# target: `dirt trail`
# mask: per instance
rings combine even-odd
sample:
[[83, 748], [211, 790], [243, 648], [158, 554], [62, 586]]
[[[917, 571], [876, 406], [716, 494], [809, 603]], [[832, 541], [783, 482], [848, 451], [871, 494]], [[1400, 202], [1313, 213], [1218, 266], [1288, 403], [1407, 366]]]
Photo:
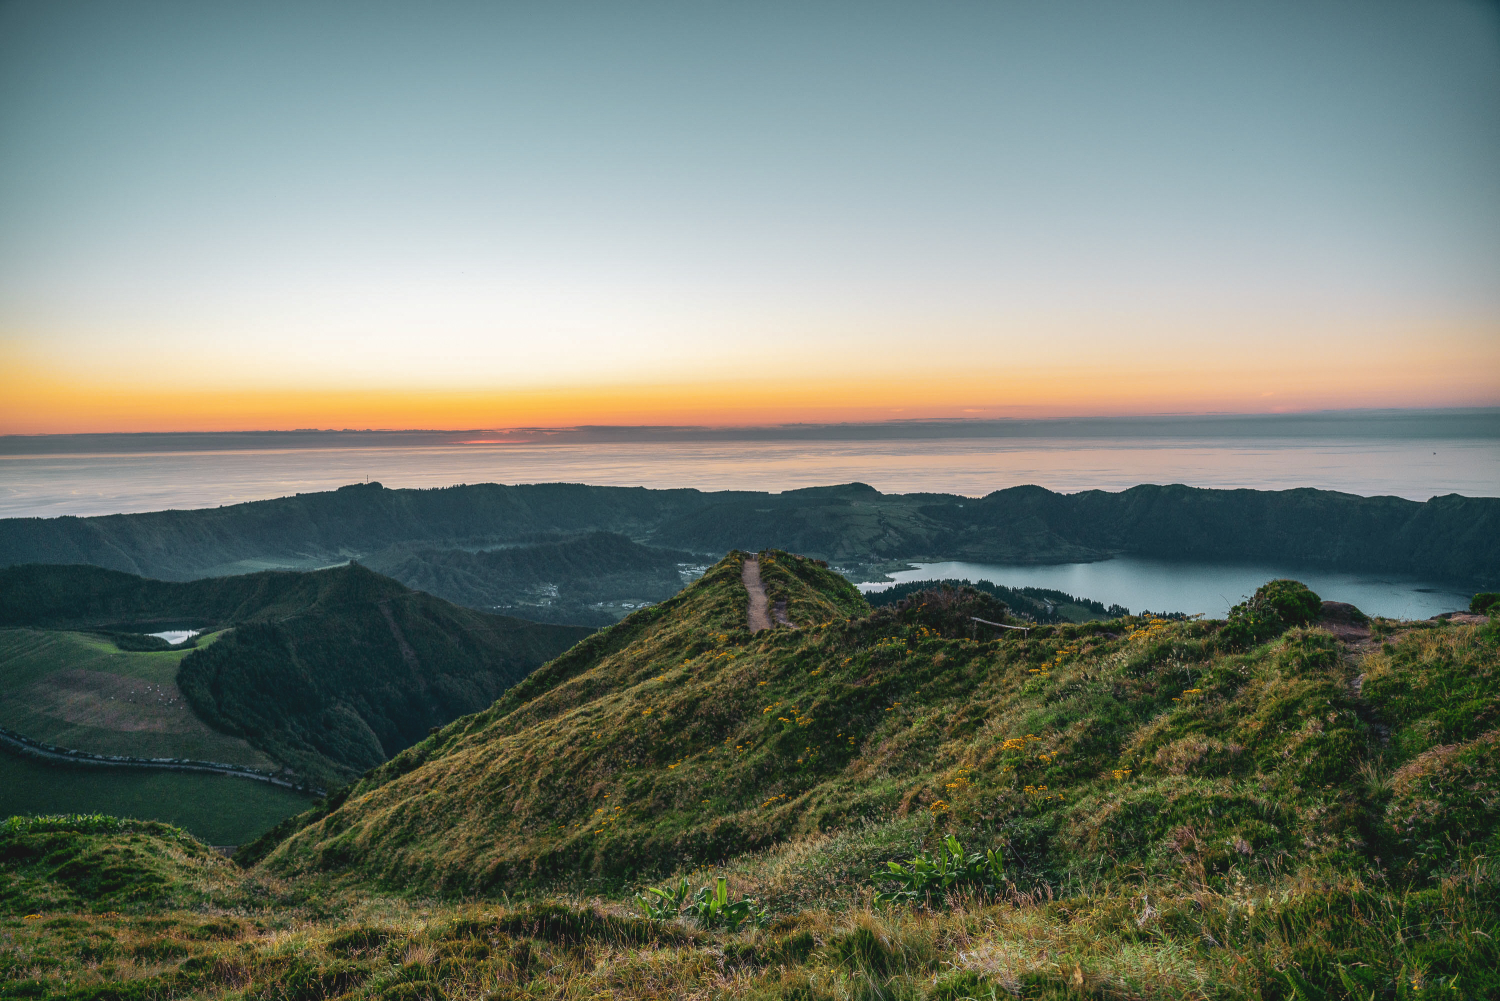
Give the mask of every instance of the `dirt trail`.
[[745, 560], [742, 572], [742, 580], [749, 596], [748, 611], [748, 625], [752, 633], [771, 628], [772, 624], [768, 609], [768, 598], [761, 580], [758, 558], [751, 557]]

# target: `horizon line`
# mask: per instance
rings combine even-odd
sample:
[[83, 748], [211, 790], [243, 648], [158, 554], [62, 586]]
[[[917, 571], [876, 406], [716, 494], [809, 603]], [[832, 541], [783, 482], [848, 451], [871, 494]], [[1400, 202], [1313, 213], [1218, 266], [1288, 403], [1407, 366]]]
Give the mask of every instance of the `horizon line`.
[[420, 427], [404, 426], [324, 428], [320, 427], [224, 429], [26, 432], [0, 432], [0, 439], [78, 438], [83, 437], [226, 436], [277, 434], [538, 434], [572, 432], [625, 431], [654, 432], [687, 431], [734, 432], [835, 429], [1010, 426], [1021, 425], [1057, 425], [1077, 422], [1120, 423], [1151, 421], [1238, 420], [1268, 422], [1316, 418], [1480, 417], [1493, 415], [1500, 420], [1500, 405], [1453, 407], [1363, 407], [1270, 411], [1162, 411], [1127, 414], [1095, 413], [1040, 416], [900, 417], [871, 420], [758, 422], [748, 423], [615, 423], [531, 424], [483, 427]]

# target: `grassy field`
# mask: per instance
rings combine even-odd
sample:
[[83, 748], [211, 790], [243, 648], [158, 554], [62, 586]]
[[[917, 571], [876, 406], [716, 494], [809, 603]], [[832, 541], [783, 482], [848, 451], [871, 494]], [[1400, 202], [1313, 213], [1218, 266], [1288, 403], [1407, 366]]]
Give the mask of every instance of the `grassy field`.
[[1369, 623], [1289, 582], [1270, 583], [1221, 623], [1132, 617], [973, 642], [966, 617], [994, 599], [974, 592], [931, 591], [871, 613], [850, 586], [810, 559], [763, 552], [760, 577], [798, 626], [749, 634], [737, 553], [674, 598], [591, 636], [511, 689], [489, 710], [455, 721], [238, 855], [239, 870], [171, 830], [88, 818], [0, 826], [0, 999], [493, 1001], [552, 998], [933, 1001], [1193, 998], [1233, 1001], [1479, 1001], [1500, 996], [1500, 619]]
[[0, 819], [14, 814], [102, 813], [131, 818], [160, 821], [182, 827], [209, 844], [234, 845], [248, 842], [285, 818], [306, 809], [311, 797], [269, 784], [227, 776], [130, 769], [111, 769], [49, 764], [0, 750]]
[[[268, 769], [276, 767], [272, 759], [240, 738], [217, 732], [200, 720], [183, 698], [176, 685], [177, 668], [189, 649], [154, 652], [121, 652], [108, 639], [82, 632], [18, 628], [0, 630], [0, 725], [42, 742], [97, 753], [208, 760]], [[198, 638], [199, 647], [211, 645], [221, 633]]]
[[[176, 998], [419, 1001], [648, 1001], [997, 1001], [1001, 998], [1271, 1001], [1479, 1001], [1496, 996], [1497, 872], [1481, 860], [1469, 860], [1432, 888], [1404, 895], [1346, 874], [1283, 875], [1263, 884], [1148, 886], [1127, 882], [1089, 892], [1019, 893], [990, 898], [955, 893], [924, 906], [875, 906], [859, 873], [820, 890], [817, 901], [781, 911], [759, 925], [732, 931], [688, 919], [647, 919], [629, 900], [557, 895], [499, 901], [435, 900], [283, 880], [259, 870], [243, 871], [169, 827], [80, 818], [0, 828], [0, 1000], [135, 1001]], [[858, 859], [868, 849], [859, 831], [811, 838], [742, 860], [729, 873], [734, 894], [796, 879], [810, 860]]]

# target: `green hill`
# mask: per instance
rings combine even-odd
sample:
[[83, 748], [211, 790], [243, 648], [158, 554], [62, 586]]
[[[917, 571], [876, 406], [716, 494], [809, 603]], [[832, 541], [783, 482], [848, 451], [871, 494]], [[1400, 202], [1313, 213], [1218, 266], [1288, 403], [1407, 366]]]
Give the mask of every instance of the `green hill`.
[[206, 904], [212, 897], [229, 898], [242, 882], [233, 865], [182, 830], [154, 822], [123, 821], [108, 816], [91, 814], [11, 818], [0, 826], [0, 913], [24, 914], [36, 910], [131, 909], [153, 906], [183, 907]]
[[[1290, 562], [1353, 571], [1388, 571], [1491, 586], [1500, 584], [1500, 499], [1443, 496], [1421, 503], [1393, 497], [1363, 497], [1321, 490], [1253, 491], [1143, 485], [1118, 493], [1090, 491], [1066, 496], [1036, 487], [1003, 489], [979, 499], [937, 494], [886, 495], [860, 483], [774, 493], [742, 491], [653, 490], [565, 484], [477, 485], [425, 490], [389, 490], [370, 484], [218, 508], [93, 517], [0, 519], [0, 566], [30, 563], [87, 563], [174, 581], [276, 566], [306, 569], [402, 548], [409, 551], [472, 550], [571, 538], [591, 532], [617, 533], [651, 545], [717, 556], [731, 549], [784, 548], [854, 567], [908, 560], [967, 560], [1012, 563], [1052, 563], [1099, 559], [1122, 553], [1165, 559]], [[414, 566], [409, 585], [436, 571], [426, 559]], [[478, 584], [479, 603], [498, 604], [482, 597], [497, 581], [489, 577]], [[459, 574], [466, 594], [473, 577]]]
[[558, 881], [616, 885], [846, 826], [857, 817], [894, 825], [917, 815], [1004, 848], [1018, 880], [1049, 883], [1242, 873], [1260, 878], [1298, 866], [1385, 867], [1394, 874], [1425, 873], [1492, 842], [1500, 814], [1476, 801], [1471, 810], [1423, 791], [1421, 776], [1463, 769], [1480, 784], [1494, 781], [1486, 755], [1500, 717], [1495, 631], [1447, 624], [1376, 625], [1386, 644], [1351, 647], [1323, 628], [1291, 628], [1256, 602], [1224, 623], [1129, 619], [1039, 628], [986, 643], [967, 638], [976, 592], [929, 592], [871, 613], [843, 579], [809, 561], [778, 553], [761, 561], [769, 592], [785, 597], [798, 628], [747, 633], [737, 552], [674, 599], [625, 619], [537, 672], [484, 712], [456, 721], [372, 772], [336, 799], [337, 808], [277, 846], [268, 862], [285, 873], [323, 872], [445, 892], [490, 892]]
[[[175, 685], [181, 660], [193, 650], [181, 648], [148, 652], [119, 649], [110, 639], [94, 634], [69, 631], [13, 628], [0, 630], [0, 726], [43, 743], [97, 754], [189, 759], [220, 762], [264, 770], [274, 769], [274, 761], [242, 739], [210, 729], [193, 711]], [[206, 648], [222, 634], [199, 637]]]
[[[174, 683], [196, 716], [220, 733], [240, 738], [313, 784], [333, 786], [345, 782], [426, 735], [431, 728], [488, 705], [508, 687], [589, 633], [585, 628], [539, 624], [470, 610], [408, 588], [355, 564], [312, 573], [271, 572], [182, 583], [156, 581], [94, 567], [29, 565], [0, 570], [0, 624], [13, 627], [96, 628], [137, 631], [169, 625], [225, 629], [214, 642], [191, 651], [130, 654], [139, 661], [177, 660]], [[120, 725], [121, 740], [134, 740], [142, 757], [151, 730]], [[47, 677], [59, 685], [79, 669], [71, 659]], [[57, 632], [39, 638], [60, 643]]]
[[[996, 596], [961, 587], [920, 591], [872, 611], [844, 580], [813, 560], [763, 551], [759, 577], [794, 625], [749, 633], [742, 553], [735, 552], [678, 595], [594, 634], [515, 685], [489, 708], [450, 723], [241, 853], [238, 877], [168, 830], [83, 831], [52, 820], [0, 842], [0, 998], [277, 997], [463, 998], [679, 998], [956, 1001], [981, 998], [1445, 999], [1475, 1001], [1500, 993], [1500, 770], [1500, 621], [1475, 615], [1419, 623], [1371, 622], [1288, 581], [1269, 583], [1221, 623], [1131, 617], [969, 640], [968, 616], [1002, 617]], [[737, 929], [694, 906], [691, 890], [719, 879], [750, 920]], [[936, 882], [947, 836], [961, 838], [965, 879], [927, 893], [919, 873]], [[632, 893], [682, 876], [689, 900], [645, 914]], [[894, 882], [876, 883], [887, 862], [910, 859]]]

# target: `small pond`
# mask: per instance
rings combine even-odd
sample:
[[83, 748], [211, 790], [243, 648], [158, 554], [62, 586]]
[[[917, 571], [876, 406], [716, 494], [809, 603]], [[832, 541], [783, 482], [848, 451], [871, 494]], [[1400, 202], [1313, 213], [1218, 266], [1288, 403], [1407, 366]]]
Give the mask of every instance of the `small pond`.
[[178, 645], [193, 637], [200, 635], [201, 630], [169, 630], [155, 633], [146, 634], [155, 637], [160, 638], [172, 645]]

